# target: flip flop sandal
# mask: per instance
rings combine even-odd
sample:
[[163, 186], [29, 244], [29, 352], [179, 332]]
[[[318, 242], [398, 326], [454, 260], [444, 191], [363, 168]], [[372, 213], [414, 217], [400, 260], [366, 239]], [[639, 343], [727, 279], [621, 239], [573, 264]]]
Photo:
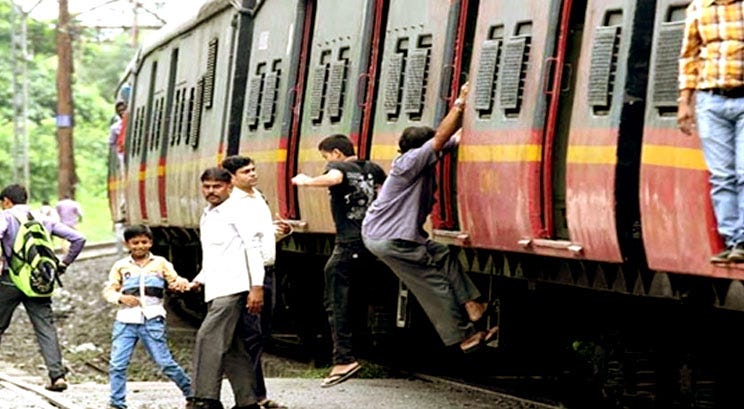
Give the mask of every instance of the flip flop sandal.
[[261, 408], [266, 409], [287, 409], [288, 407], [276, 401], [274, 401], [270, 399], [266, 399], [264, 400], [258, 403], [258, 404]]
[[321, 387], [326, 388], [334, 386], [339, 384], [347, 380], [357, 372], [361, 369], [361, 365], [357, 363], [357, 365], [353, 367], [347, 371], [342, 373], [332, 374], [325, 378], [321, 384]]

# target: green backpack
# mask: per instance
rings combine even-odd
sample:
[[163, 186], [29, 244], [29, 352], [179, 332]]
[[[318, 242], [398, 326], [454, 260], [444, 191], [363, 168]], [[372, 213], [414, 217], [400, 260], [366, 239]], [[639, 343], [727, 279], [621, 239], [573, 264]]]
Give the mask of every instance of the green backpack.
[[61, 284], [58, 273], [59, 261], [55, 254], [52, 239], [42, 223], [28, 213], [26, 222], [15, 216], [19, 222], [19, 229], [14, 240], [11, 256], [8, 261], [8, 265], [12, 281], [18, 289], [28, 296], [33, 297], [50, 297], [54, 291], [55, 283]]

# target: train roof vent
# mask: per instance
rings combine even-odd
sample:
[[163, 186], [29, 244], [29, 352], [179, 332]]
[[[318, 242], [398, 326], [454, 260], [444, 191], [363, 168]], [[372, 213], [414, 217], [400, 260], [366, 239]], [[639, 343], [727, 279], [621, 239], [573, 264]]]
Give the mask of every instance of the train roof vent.
[[614, 84], [614, 79], [617, 62], [617, 56], [620, 30], [620, 26], [600, 26], [595, 29], [594, 42], [592, 46], [591, 60], [588, 85], [588, 102], [590, 106], [606, 110], [610, 107]]
[[684, 33], [684, 21], [663, 22], [657, 37], [655, 65], [653, 83], [654, 88], [653, 95], [653, 102], [655, 107], [660, 108], [677, 108], [678, 86], [678, 61]]

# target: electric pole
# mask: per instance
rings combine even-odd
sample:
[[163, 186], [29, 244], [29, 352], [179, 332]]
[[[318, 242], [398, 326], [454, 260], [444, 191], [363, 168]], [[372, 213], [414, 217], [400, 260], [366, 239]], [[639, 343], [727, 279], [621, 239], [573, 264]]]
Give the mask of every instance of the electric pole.
[[73, 68], [72, 51], [71, 28], [70, 16], [68, 6], [68, 0], [59, 0], [59, 12], [57, 28], [57, 54], [58, 58], [57, 81], [57, 94], [58, 94], [56, 123], [57, 127], [58, 157], [59, 168], [58, 183], [58, 193], [60, 198], [66, 195], [74, 198], [77, 181], [75, 169], [73, 138], [74, 114], [72, 88], [71, 84]]
[[14, 160], [13, 173], [13, 182], [22, 183], [30, 192], [29, 145], [29, 141], [27, 129], [28, 109], [28, 68], [27, 63], [29, 58], [27, 46], [27, 18], [30, 11], [26, 12], [13, 2], [12, 7], [11, 38], [11, 48], [13, 67], [12, 71], [13, 83], [14, 134], [13, 155]]

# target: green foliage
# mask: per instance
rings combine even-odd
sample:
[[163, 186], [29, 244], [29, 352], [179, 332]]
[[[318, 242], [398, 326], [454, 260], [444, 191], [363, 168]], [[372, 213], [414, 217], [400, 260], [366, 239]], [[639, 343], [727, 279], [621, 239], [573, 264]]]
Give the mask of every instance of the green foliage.
[[[115, 93], [121, 74], [134, 53], [126, 34], [104, 35], [96, 30], [73, 27], [74, 65], [73, 92], [75, 129], [73, 134], [76, 170], [79, 181], [77, 188], [78, 199], [86, 208], [86, 219], [81, 227], [91, 229], [89, 240], [108, 239], [110, 232], [106, 187], [108, 151], [108, 129], [114, 113]], [[27, 132], [29, 136], [30, 190], [32, 204], [49, 199], [53, 204], [57, 197], [57, 178], [58, 160], [55, 117], [57, 102], [56, 78], [57, 70], [55, 23], [28, 19], [28, 88], [29, 92]], [[13, 86], [13, 64], [11, 53], [12, 12], [10, 0], [0, 0], [0, 83], [7, 85], [0, 88], [0, 187], [14, 182]]]

